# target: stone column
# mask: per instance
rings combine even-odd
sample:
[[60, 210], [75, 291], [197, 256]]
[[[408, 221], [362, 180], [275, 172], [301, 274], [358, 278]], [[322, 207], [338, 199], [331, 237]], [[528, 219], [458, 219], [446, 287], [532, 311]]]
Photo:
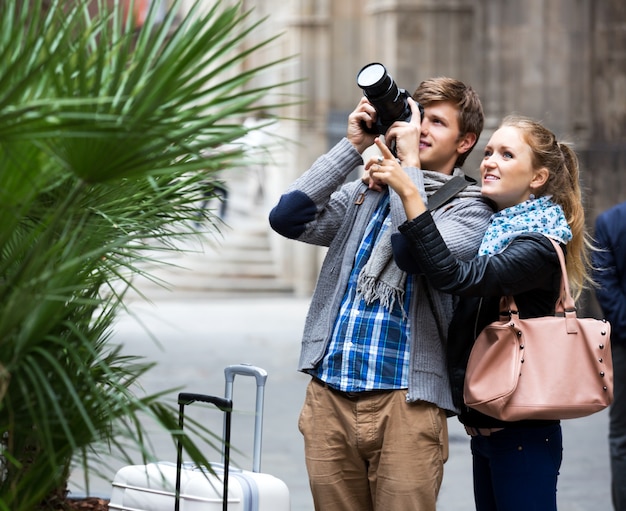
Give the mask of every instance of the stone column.
[[[290, 137], [296, 143], [289, 146], [292, 155], [291, 166], [283, 169], [285, 187], [310, 167], [314, 160], [326, 150], [326, 121], [328, 117], [330, 97], [330, 73], [329, 64], [332, 55], [331, 40], [329, 35], [332, 12], [330, 0], [304, 0], [294, 7], [290, 17], [286, 20], [292, 43], [290, 53], [299, 55], [297, 62], [295, 75], [301, 81], [298, 85], [298, 96], [304, 100], [293, 113], [300, 121], [291, 125], [293, 130]], [[286, 278], [292, 282], [297, 295], [303, 296], [311, 293], [317, 280], [323, 254], [321, 249], [300, 243], [290, 241], [282, 243], [289, 256], [284, 258]]]
[[475, 10], [469, 0], [369, 0], [366, 4], [368, 23], [364, 30], [372, 32], [367, 38], [370, 53], [378, 58], [387, 66], [399, 85], [412, 92], [421, 80], [434, 76], [448, 75], [471, 83], [476, 75], [472, 60], [474, 40]]
[[591, 221], [600, 212], [626, 199], [626, 110], [626, 3], [622, 0], [595, 0], [590, 10], [592, 38], [590, 61], [590, 95], [588, 99], [589, 111], [585, 120], [590, 127], [589, 144], [585, 160], [587, 181], [591, 199], [590, 204]]

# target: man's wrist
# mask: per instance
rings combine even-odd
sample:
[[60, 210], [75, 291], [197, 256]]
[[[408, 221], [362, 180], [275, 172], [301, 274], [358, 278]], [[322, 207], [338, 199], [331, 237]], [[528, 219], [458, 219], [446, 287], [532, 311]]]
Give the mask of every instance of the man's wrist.
[[402, 167], [422, 168], [421, 167], [421, 163], [419, 159], [419, 157], [410, 157], [399, 160], [398, 160]]

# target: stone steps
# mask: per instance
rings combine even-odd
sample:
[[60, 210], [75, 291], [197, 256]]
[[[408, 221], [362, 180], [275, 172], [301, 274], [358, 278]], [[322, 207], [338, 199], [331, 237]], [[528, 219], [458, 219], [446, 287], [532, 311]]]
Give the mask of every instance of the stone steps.
[[[156, 250], [150, 255], [159, 261], [167, 261], [169, 265], [160, 265], [148, 270], [152, 277], [167, 284], [169, 290], [145, 279], [139, 279], [136, 284], [139, 291], [149, 298], [166, 298], [175, 293], [200, 296], [250, 293], [255, 295], [280, 293], [293, 294], [293, 288], [281, 279], [281, 274], [270, 244], [271, 231], [267, 217], [267, 209], [264, 205], [264, 172], [257, 168], [229, 169], [227, 176], [228, 196], [225, 204], [223, 225], [206, 226], [207, 232], [199, 236], [198, 240], [188, 239], [175, 241], [176, 245], [182, 251], [161, 253]], [[206, 205], [216, 214], [220, 213], [222, 204], [216, 200]]]
[[253, 216], [245, 215], [240, 212], [231, 212], [231, 218], [227, 218], [217, 234], [212, 228], [210, 233], [200, 236], [198, 240], [186, 240], [177, 244], [181, 251], [161, 254], [156, 250], [150, 256], [161, 262], [168, 263], [155, 266], [146, 265], [146, 269], [153, 278], [167, 284], [167, 288], [145, 279], [137, 283], [138, 290], [150, 299], [163, 298], [176, 293], [194, 294], [199, 296], [241, 294], [293, 294], [293, 288], [281, 280], [279, 269], [274, 259], [269, 240], [270, 228], [264, 215]]

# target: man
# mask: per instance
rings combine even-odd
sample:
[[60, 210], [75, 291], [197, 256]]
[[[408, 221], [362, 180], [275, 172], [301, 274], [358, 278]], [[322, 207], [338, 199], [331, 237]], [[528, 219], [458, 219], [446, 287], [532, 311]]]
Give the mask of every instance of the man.
[[596, 296], [606, 319], [611, 323], [611, 342], [614, 378], [614, 399], [609, 412], [609, 439], [612, 480], [612, 500], [615, 511], [626, 511], [626, 299], [626, 202], [622, 202], [598, 216], [595, 228], [595, 237], [598, 250], [592, 252], [594, 273], [594, 279], [599, 285], [596, 289]]
[[[452, 402], [445, 358], [445, 331], [454, 306], [452, 297], [427, 288], [424, 280], [400, 271], [393, 259], [390, 238], [405, 219], [400, 198], [392, 191], [367, 184], [367, 179], [343, 183], [351, 171], [364, 164], [362, 153], [372, 145], [376, 136], [362, 126], [373, 127], [378, 115], [372, 104], [363, 97], [348, 119], [347, 136], [314, 163], [312, 167], [291, 185], [270, 214], [270, 223], [276, 232], [292, 239], [328, 247], [305, 324], [299, 368], [312, 376], [298, 424], [304, 436], [306, 464], [316, 510], [337, 511], [400, 510], [434, 510], [448, 452], [446, 416], [458, 412]], [[481, 103], [473, 89], [451, 78], [437, 78], [422, 82], [412, 97], [425, 108], [422, 122], [416, 103], [409, 98], [412, 111], [411, 122], [395, 121], [385, 135], [386, 143], [394, 145], [397, 157], [426, 200], [454, 175], [464, 175], [459, 168], [478, 140], [484, 121]], [[474, 257], [493, 210], [481, 199], [479, 187], [472, 183], [433, 215], [449, 246], [457, 256], [467, 259]]]

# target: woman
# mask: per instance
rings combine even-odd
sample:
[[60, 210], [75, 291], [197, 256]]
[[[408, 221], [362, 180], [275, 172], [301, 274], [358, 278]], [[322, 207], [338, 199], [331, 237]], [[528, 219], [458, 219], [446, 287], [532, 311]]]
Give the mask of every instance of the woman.
[[[463, 406], [462, 395], [465, 367], [474, 340], [485, 325], [498, 319], [499, 300], [502, 295], [514, 295], [521, 317], [535, 317], [553, 314], [560, 287], [561, 272], [557, 254], [547, 236], [567, 246], [567, 268], [572, 290], [577, 297], [587, 279], [587, 246], [577, 158], [571, 149], [557, 141], [555, 135], [537, 122], [521, 117], [507, 117], [488, 142], [480, 168], [483, 196], [492, 201], [496, 210], [476, 258], [470, 261], [461, 261], [453, 257], [439, 233], [416, 186], [405, 175], [383, 142], [376, 142], [384, 158], [370, 160], [366, 166], [372, 187], [388, 185], [401, 197], [408, 221], [401, 225], [394, 244], [398, 263], [404, 270], [424, 274], [433, 287], [462, 297], [448, 332], [448, 351], [451, 381], [461, 420], [470, 436], [473, 460], [475, 502], [477, 511], [556, 511], [556, 486], [562, 455], [562, 439], [559, 421], [535, 421], [503, 422]], [[411, 255], [409, 259], [400, 257], [403, 249]]]

